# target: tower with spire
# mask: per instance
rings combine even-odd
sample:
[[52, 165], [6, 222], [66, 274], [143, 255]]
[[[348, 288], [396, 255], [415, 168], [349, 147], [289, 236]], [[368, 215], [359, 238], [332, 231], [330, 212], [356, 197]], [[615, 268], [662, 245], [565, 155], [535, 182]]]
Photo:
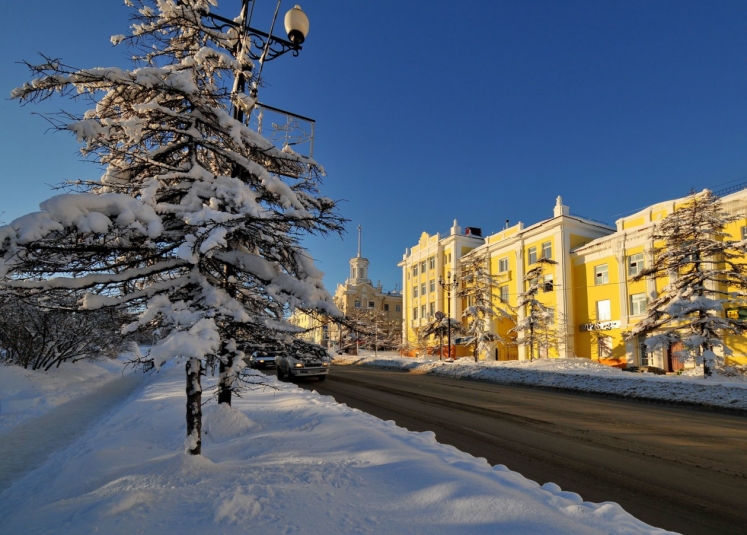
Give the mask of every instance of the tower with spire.
[[363, 283], [372, 284], [368, 277], [369, 260], [361, 256], [361, 250], [362, 226], [358, 224], [358, 245], [357, 256], [350, 259], [349, 263], [350, 265], [350, 275], [347, 281], [347, 284], [357, 285]]

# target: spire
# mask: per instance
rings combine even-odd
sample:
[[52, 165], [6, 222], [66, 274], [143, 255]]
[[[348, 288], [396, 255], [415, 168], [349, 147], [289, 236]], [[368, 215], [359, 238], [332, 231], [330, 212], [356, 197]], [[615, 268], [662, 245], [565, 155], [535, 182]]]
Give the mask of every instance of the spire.
[[357, 228], [358, 230], [358, 250], [357, 257], [361, 258], [361, 238], [362, 226], [360, 225], [359, 224]]

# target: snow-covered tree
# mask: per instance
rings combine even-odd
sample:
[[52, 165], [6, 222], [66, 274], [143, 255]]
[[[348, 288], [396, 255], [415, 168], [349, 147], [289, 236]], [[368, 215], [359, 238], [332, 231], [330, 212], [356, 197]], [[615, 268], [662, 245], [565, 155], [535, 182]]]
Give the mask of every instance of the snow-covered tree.
[[508, 303], [501, 302], [498, 292], [499, 284], [490, 272], [489, 264], [490, 258], [487, 251], [478, 251], [464, 257], [460, 261], [460, 289], [457, 295], [467, 300], [467, 306], [463, 313], [463, 318], [467, 320], [466, 335], [473, 339], [474, 359], [478, 362], [479, 356], [487, 353], [493, 343], [507, 344], [507, 341], [492, 329], [493, 322], [498, 318], [512, 319], [510, 315], [503, 307], [507, 307]]
[[[203, 23], [204, 16], [217, 3], [213, 0], [161, 0], [149, 2], [125, 1], [136, 8], [130, 37], [112, 37], [113, 44], [128, 43], [133, 51], [133, 67], [77, 69], [46, 56], [41, 65], [28, 64], [35, 79], [13, 91], [11, 97], [25, 103], [42, 101], [58, 93], [90, 101], [93, 107], [80, 116], [64, 113], [49, 118], [57, 129], [73, 133], [83, 144], [82, 155], [105, 169], [99, 181], [74, 183], [79, 192], [58, 195], [42, 203], [40, 211], [19, 218], [0, 229], [0, 288], [19, 294], [66, 295], [73, 291], [85, 292], [77, 306], [84, 311], [112, 307], [138, 311], [138, 319], [127, 327], [127, 332], [158, 323], [164, 336], [139, 360], [157, 365], [174, 356], [187, 357], [188, 395], [187, 428], [189, 452], [200, 454], [200, 377], [207, 365], [220, 367], [219, 402], [229, 403], [243, 365], [242, 342], [255, 339], [290, 340], [286, 318], [295, 307], [339, 315], [309, 254], [298, 243], [305, 234], [343, 231], [335, 202], [320, 195], [318, 187], [323, 171], [316, 162], [285, 147], [280, 149], [244, 124], [242, 117], [251, 111], [255, 99], [243, 92], [244, 81], [257, 82], [248, 52], [250, 38], [232, 29], [226, 34]], [[235, 20], [242, 28], [246, 21], [246, 9]]]
[[637, 281], [649, 277], [662, 278], [669, 277], [672, 281], [648, 304], [646, 316], [628, 334], [629, 339], [647, 334], [646, 346], [651, 350], [678, 342], [682, 343], [687, 354], [703, 364], [704, 376], [708, 377], [721, 362], [714, 349], [720, 347], [724, 356], [732, 353], [723, 341], [726, 334], [741, 334], [747, 326], [744, 320], [729, 317], [724, 313], [726, 305], [743, 306], [747, 294], [747, 266], [744, 255], [745, 243], [732, 240], [724, 230], [726, 225], [739, 218], [725, 212], [719, 198], [708, 190], [690, 195], [684, 204], [666, 217], [651, 233], [655, 246], [653, 264], [644, 269], [631, 280]]
[[115, 310], [73, 311], [77, 295], [70, 295], [66, 303], [47, 303], [45, 299], [32, 296], [21, 298], [11, 294], [0, 295], [0, 361], [32, 369], [48, 370], [53, 367], [59, 367], [62, 363], [117, 355], [124, 347], [127, 342], [126, 338], [118, 333], [128, 318]]
[[519, 319], [511, 331], [517, 333], [516, 344], [525, 346], [529, 351], [530, 360], [534, 359], [536, 348], [538, 356], [543, 352], [549, 354], [550, 349], [558, 350], [561, 346], [565, 336], [561, 329], [557, 328], [554, 316], [554, 312], [539, 299], [539, 293], [548, 290], [547, 284], [545, 280], [544, 273], [548, 266], [558, 263], [552, 260], [545, 258], [539, 258], [535, 266], [526, 273], [524, 279], [527, 289], [518, 296], [516, 308], [524, 310], [524, 317]]
[[[431, 337], [439, 339], [439, 348], [438, 350], [439, 358], [443, 357], [444, 338], [448, 340], [449, 332], [453, 340], [456, 335], [464, 333], [464, 325], [459, 321], [445, 315], [440, 318], [435, 316], [418, 332], [418, 343], [428, 350], [430, 350], [429, 340]], [[446, 357], [451, 357], [451, 347], [447, 341]]]

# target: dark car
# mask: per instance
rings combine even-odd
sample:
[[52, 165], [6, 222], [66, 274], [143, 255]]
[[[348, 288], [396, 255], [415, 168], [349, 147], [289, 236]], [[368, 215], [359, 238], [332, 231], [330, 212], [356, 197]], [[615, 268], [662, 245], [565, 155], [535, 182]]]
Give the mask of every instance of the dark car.
[[274, 354], [263, 351], [254, 351], [248, 359], [248, 363], [250, 367], [255, 369], [269, 367], [274, 367], [276, 364], [276, 357]]

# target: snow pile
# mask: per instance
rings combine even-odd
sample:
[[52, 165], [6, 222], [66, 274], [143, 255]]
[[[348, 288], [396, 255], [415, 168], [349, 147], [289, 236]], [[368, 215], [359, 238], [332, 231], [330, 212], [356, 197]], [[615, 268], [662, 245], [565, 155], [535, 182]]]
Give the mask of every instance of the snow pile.
[[644, 373], [630, 373], [582, 358], [554, 359], [537, 359], [533, 361], [481, 361], [477, 363], [468, 358], [462, 358], [453, 363], [398, 357], [394, 354], [386, 355], [381, 354], [377, 357], [363, 356], [335, 356], [334, 363], [340, 365], [359, 365], [386, 368], [501, 384], [510, 384], [536, 386], [657, 401], [676, 402], [740, 410], [747, 410], [747, 382], [735, 377], [712, 377], [706, 380], [702, 376], [672, 375], [663, 376]]
[[94, 362], [84, 361], [78, 362], [73, 365], [64, 365], [46, 372], [32, 370], [10, 365], [6, 366], [0, 365], [0, 434], [29, 419], [45, 413], [52, 408], [89, 393], [106, 383], [115, 379], [122, 373], [123, 362], [106, 359], [102, 359]]
[[265, 378], [271, 388], [257, 389], [234, 401], [233, 407], [207, 407], [203, 456], [184, 455], [185, 426], [184, 360], [167, 364], [136, 396], [70, 446], [52, 457], [0, 494], [0, 518], [7, 533], [124, 533], [143, 532], [169, 534], [240, 533], [372, 534], [379, 533], [452, 535], [463, 533], [646, 534], [664, 532], [638, 521], [614, 503], [592, 504], [550, 482], [541, 486], [500, 465], [492, 467], [486, 461], [438, 443], [433, 433], [414, 433], [272, 377]]

